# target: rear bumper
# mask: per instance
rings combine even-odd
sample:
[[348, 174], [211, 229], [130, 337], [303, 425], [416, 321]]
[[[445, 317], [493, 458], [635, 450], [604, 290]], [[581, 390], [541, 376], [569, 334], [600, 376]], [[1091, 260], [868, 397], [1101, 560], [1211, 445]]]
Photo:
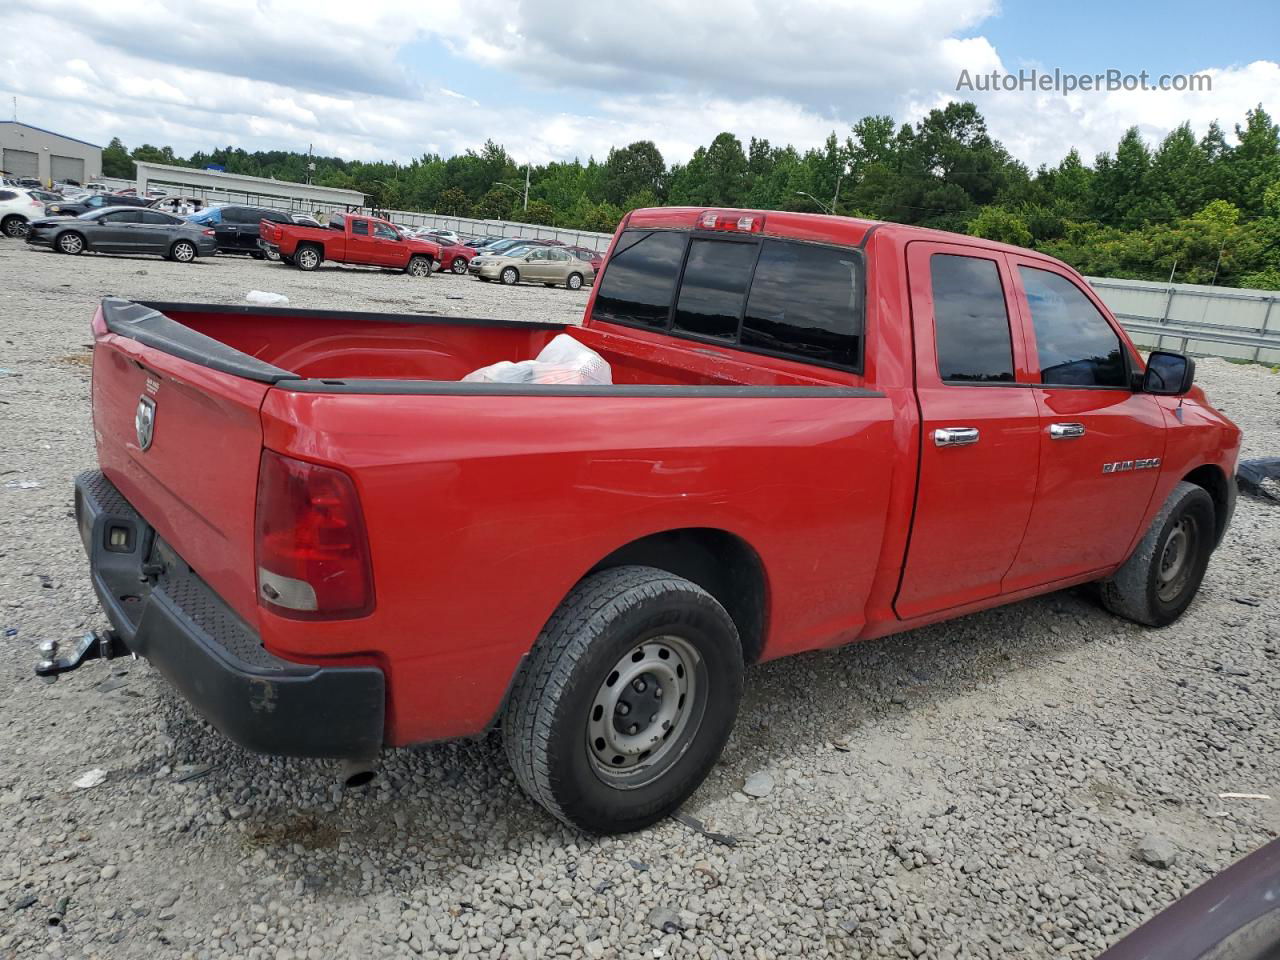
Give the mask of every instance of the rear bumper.
[[[266, 651], [256, 633], [175, 554], [100, 471], [88, 471], [75, 479], [76, 520], [89, 558], [93, 585], [106, 614], [130, 651], [146, 658], [218, 730], [242, 747], [261, 753], [312, 757], [369, 758], [382, 748], [385, 711], [385, 677], [377, 667], [320, 667], [283, 660]], [[164, 568], [146, 580], [141, 577], [145, 560]], [[108, 545], [113, 530], [116, 544]]]

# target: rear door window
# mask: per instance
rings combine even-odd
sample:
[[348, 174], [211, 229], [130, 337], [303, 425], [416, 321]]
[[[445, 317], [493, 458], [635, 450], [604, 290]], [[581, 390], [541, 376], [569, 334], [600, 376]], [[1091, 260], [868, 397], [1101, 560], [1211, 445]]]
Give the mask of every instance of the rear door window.
[[603, 279], [593, 310], [596, 319], [661, 328], [666, 327], [687, 238], [685, 233], [656, 231], [625, 231], [619, 238]]
[[935, 254], [930, 257], [930, 268], [939, 377], [945, 382], [986, 383], [1011, 382], [1015, 381], [1011, 332], [1006, 301], [997, 263], [989, 259], [963, 255]]
[[1019, 271], [1031, 314], [1043, 384], [1062, 386], [1097, 386], [1124, 388], [1128, 386], [1127, 368], [1120, 338], [1087, 296], [1070, 280], [1054, 272], [1020, 265]]
[[804, 243], [765, 240], [756, 267], [739, 339], [743, 347], [787, 355], [801, 360], [855, 370], [860, 368], [863, 323], [862, 308], [862, 261], [855, 250]]
[[736, 340], [742, 310], [759, 244], [694, 238], [690, 244], [673, 323], [673, 331], [729, 340]]
[[147, 224], [156, 225], [172, 225], [182, 223], [181, 219], [153, 210], [144, 210], [142, 213], [142, 222]]
[[365, 220], [353, 220], [351, 223], [351, 231], [353, 235], [369, 236], [369, 222]]

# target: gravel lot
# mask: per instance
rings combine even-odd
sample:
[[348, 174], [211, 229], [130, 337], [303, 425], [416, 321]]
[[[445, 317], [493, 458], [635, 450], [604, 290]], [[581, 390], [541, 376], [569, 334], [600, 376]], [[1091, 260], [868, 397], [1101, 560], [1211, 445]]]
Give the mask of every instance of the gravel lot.
[[[250, 288], [286, 293], [296, 305], [573, 321], [587, 294], [528, 287], [510, 290], [449, 276], [424, 279], [335, 267], [314, 274], [229, 256], [184, 267], [151, 258], [62, 257], [0, 240], [0, 703], [0, 956], [335, 958], [480, 955], [487, 957], [1090, 957], [1195, 885], [1273, 836], [1280, 825], [1277, 650], [1280, 645], [1280, 507], [1242, 498], [1234, 524], [1189, 614], [1167, 630], [1145, 630], [1106, 615], [1081, 589], [857, 647], [769, 664], [749, 672], [747, 699], [723, 762], [685, 809], [728, 844], [674, 820], [625, 839], [584, 839], [555, 823], [518, 792], [496, 739], [388, 752], [381, 777], [364, 792], [341, 792], [331, 764], [261, 758], [236, 750], [197, 718], [141, 660], [93, 664], [49, 686], [31, 676], [37, 642], [107, 626], [93, 598], [71, 512], [71, 477], [94, 461], [89, 404], [88, 321], [100, 296], [240, 303]], [[1202, 360], [1199, 382], [1246, 431], [1245, 456], [1280, 455], [1280, 377], [1264, 368]], [[1219, 800], [1220, 792], [1268, 793], [1278, 800]], [[75, 781], [93, 769], [106, 772], [101, 784], [79, 789]]]

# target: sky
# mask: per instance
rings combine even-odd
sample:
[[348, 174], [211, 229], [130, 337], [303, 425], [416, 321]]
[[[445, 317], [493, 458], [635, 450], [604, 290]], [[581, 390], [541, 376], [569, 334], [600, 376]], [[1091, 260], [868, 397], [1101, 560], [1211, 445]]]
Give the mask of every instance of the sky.
[[[1074, 145], [1089, 162], [1134, 124], [1153, 142], [1185, 120], [1200, 133], [1216, 118], [1229, 133], [1257, 103], [1280, 116], [1280, 4], [1079, 0], [1069, 5], [1017, 0], [483, 0], [406, 3], [401, 0], [5, 0], [4, 30], [10, 39], [0, 51], [0, 117], [28, 123], [91, 142], [170, 145], [181, 155], [217, 147], [306, 150], [353, 159], [405, 161], [429, 153], [452, 155], [494, 139], [520, 163], [607, 157], [608, 149], [642, 139], [654, 140], [669, 163], [682, 162], [721, 131], [809, 148], [871, 113], [910, 122], [952, 99], [977, 101], [993, 135], [1029, 166], [1057, 162]], [[1209, 74], [1212, 91], [957, 91], [959, 77], [1033, 69], [1081, 74], [1106, 71]]]

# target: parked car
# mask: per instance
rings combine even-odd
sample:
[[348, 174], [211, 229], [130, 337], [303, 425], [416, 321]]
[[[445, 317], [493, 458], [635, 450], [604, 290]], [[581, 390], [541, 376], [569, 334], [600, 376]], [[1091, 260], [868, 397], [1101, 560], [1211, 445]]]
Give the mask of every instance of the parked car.
[[114, 206], [148, 206], [151, 201], [145, 198], [129, 195], [103, 194], [92, 194], [76, 201], [58, 200], [45, 205], [45, 215], [50, 216], [75, 216], [93, 210]]
[[152, 201], [150, 205], [152, 209], [156, 209], [180, 217], [188, 217], [205, 209], [207, 202], [204, 198], [192, 196], [177, 195], [157, 198]]
[[315, 270], [325, 261], [401, 269], [413, 276], [428, 278], [441, 257], [441, 245], [421, 239], [402, 235], [390, 222], [359, 214], [345, 214], [331, 219], [327, 229], [264, 221], [262, 235], [268, 255], [278, 255], [282, 260], [303, 270]]
[[217, 237], [219, 253], [246, 253], [261, 260], [267, 253], [259, 242], [261, 238], [260, 225], [264, 220], [288, 225], [293, 222], [287, 212], [268, 208], [229, 204], [219, 208], [218, 216], [210, 225], [214, 230]]
[[20, 177], [18, 180], [18, 185], [27, 189], [41, 189], [45, 186], [38, 178], [28, 177]]
[[594, 271], [598, 274], [603, 267], [604, 259], [603, 253], [589, 248], [578, 246], [567, 246], [565, 249], [578, 259], [585, 260], [590, 263]]
[[477, 251], [486, 255], [504, 254], [518, 247], [549, 246], [548, 241], [530, 238], [501, 238]]
[[506, 238], [501, 236], [484, 236], [470, 239], [466, 241], [466, 245], [475, 249], [481, 248]]
[[306, 214], [294, 213], [289, 215], [292, 223], [299, 225], [320, 228], [323, 226], [316, 218]]
[[77, 255], [83, 252], [155, 254], [181, 263], [191, 263], [198, 256], [213, 256], [217, 251], [213, 229], [190, 224], [181, 218], [160, 211], [129, 206], [115, 206], [93, 210], [75, 217], [53, 217], [32, 221], [26, 239], [29, 244], [49, 247], [60, 253]]
[[0, 233], [9, 238], [20, 238], [26, 235], [30, 221], [42, 217], [45, 204], [28, 190], [11, 186], [0, 187]]
[[39, 200], [43, 203], [60, 202], [65, 199], [62, 195], [45, 189], [30, 189], [29, 192], [33, 197]]
[[[559, 819], [591, 832], [639, 830], [675, 811], [713, 767], [733, 726], [748, 663], [871, 639], [1092, 581], [1109, 611], [1149, 627], [1170, 624], [1189, 607], [1233, 513], [1240, 432], [1193, 384], [1194, 361], [1166, 350], [1143, 357], [1082, 276], [1053, 257], [984, 239], [886, 223], [786, 212], [663, 208], [632, 211], [620, 224], [582, 325], [342, 313], [195, 304], [156, 307], [109, 298], [93, 319], [93, 418], [99, 468], [76, 479], [75, 510], [96, 591], [114, 627], [92, 650], [142, 655], [230, 739], [262, 753], [348, 758], [364, 778], [380, 748], [478, 735], [498, 725], [519, 785]], [[481, 365], [532, 359], [561, 334], [599, 353], [612, 383], [458, 382]]]
[[91, 182], [85, 185], [86, 189], [92, 192], [111, 193], [111, 189], [104, 183], [100, 182]]
[[485, 281], [499, 280], [508, 286], [523, 282], [542, 283], [548, 286], [563, 285], [573, 291], [594, 280], [594, 271], [589, 262], [574, 257], [563, 248], [548, 246], [526, 246], [512, 248], [501, 254], [478, 253], [470, 262], [468, 270], [472, 276]]
[[477, 252], [464, 244], [440, 244], [439, 271], [449, 270], [456, 275], [463, 275], [467, 273], [468, 265], [473, 258], [477, 256]]
[[458, 245], [463, 243], [463, 239], [455, 232], [450, 230], [442, 230], [431, 228], [425, 229], [424, 235], [437, 242], [447, 245]]

